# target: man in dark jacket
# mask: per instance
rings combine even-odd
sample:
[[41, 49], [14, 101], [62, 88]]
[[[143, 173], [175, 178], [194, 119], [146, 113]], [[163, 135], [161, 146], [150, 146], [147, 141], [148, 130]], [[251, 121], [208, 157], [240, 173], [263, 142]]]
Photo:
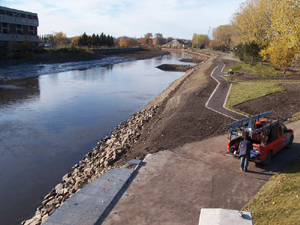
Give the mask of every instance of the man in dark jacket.
[[241, 171], [247, 172], [247, 170], [249, 162], [250, 156], [250, 152], [253, 148], [253, 144], [248, 140], [247, 139], [247, 134], [244, 130], [242, 135], [244, 139], [241, 143], [240, 141], [239, 147], [240, 153], [239, 151], [240, 161], [240, 167]]

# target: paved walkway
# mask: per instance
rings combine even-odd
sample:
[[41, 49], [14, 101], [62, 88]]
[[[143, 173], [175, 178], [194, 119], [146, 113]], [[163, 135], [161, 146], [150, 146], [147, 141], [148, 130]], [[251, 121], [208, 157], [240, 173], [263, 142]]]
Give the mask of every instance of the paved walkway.
[[222, 71], [225, 65], [221, 61], [219, 58], [214, 61], [217, 63], [217, 67], [215, 68], [211, 74], [211, 77], [215, 79], [218, 83], [218, 84], [214, 91], [207, 102], [205, 106], [210, 109], [223, 115], [233, 119], [238, 120], [244, 118], [245, 116], [239, 113], [230, 110], [224, 107], [229, 93], [232, 82], [226, 80], [221, 76], [227, 74], [222, 72]]
[[[124, 192], [133, 180], [141, 164], [141, 160], [130, 160], [125, 166], [125, 168], [116, 168], [110, 171], [89, 184], [65, 201], [42, 225], [88, 225], [101, 224], [124, 193]], [[133, 166], [133, 169], [127, 169], [128, 166]]]
[[292, 148], [283, 150], [273, 156], [272, 162], [269, 166], [261, 167], [256, 167], [254, 163], [250, 161], [249, 168], [249, 172], [245, 173], [239, 170], [239, 162], [236, 158], [225, 156], [226, 146], [228, 140], [226, 136], [219, 136], [199, 142], [190, 143], [173, 150], [162, 151], [152, 155], [148, 155], [144, 160], [145, 166], [141, 167], [137, 176], [126, 192], [114, 208], [114, 213], [110, 213], [102, 225], [136, 224], [143, 225], [157, 224], [164, 225], [198, 225], [200, 212], [201, 208], [221, 208], [239, 210], [247, 203], [251, 200], [272, 175], [281, 170], [284, 166], [292, 161], [300, 155], [300, 131], [296, 129], [300, 126], [300, 120], [289, 125], [289, 127], [296, 130], [295, 134], [295, 143]]

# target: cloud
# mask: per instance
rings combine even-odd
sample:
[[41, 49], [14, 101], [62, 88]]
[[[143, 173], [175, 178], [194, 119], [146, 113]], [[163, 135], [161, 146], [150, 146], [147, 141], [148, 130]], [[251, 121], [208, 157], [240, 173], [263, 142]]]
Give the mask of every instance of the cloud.
[[140, 37], [149, 32], [156, 33], [161, 33], [166, 37], [170, 36], [174, 37], [191, 39], [194, 32], [195, 33], [207, 34], [209, 27], [215, 27], [229, 23], [229, 19], [242, 1], [234, 0], [229, 1], [213, 0], [209, 1], [199, 0], [167, 0], [163, 1], [159, 0], [138, 0], [140, 1], [132, 0], [87, 0], [83, 1], [75, 0], [66, 0], [62, 1], [52, 0], [39, 1], [35, 0], [4, 0], [4, 6], [37, 13], [39, 17], [39, 34], [45, 34], [62, 31], [69, 36], [81, 35], [85, 32], [90, 35], [93, 33], [99, 34], [102, 32], [116, 37], [123, 36]]

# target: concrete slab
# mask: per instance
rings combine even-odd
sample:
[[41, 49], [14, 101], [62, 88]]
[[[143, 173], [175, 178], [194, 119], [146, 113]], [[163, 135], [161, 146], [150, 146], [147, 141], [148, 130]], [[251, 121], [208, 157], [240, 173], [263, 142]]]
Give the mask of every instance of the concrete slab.
[[252, 216], [250, 212], [239, 211], [237, 210], [219, 209], [203, 208], [205, 209], [201, 209], [201, 212], [199, 220], [199, 225], [230, 225], [253, 225]]
[[[73, 195], [56, 210], [42, 225], [88, 225], [101, 224], [119, 199], [128, 186], [135, 174], [137, 167], [135, 169], [119, 168], [115, 168], [97, 179]], [[137, 165], [142, 161], [138, 160], [134, 160], [129, 164], [135, 164]]]

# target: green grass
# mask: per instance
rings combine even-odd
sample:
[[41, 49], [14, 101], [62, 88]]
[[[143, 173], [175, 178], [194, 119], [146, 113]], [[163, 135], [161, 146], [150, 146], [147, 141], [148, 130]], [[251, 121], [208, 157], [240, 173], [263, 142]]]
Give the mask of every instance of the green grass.
[[263, 225], [267, 224], [278, 225], [293, 225], [300, 224], [300, 156], [296, 160], [287, 166], [280, 172], [272, 177], [270, 179], [261, 189], [257, 194], [242, 210], [245, 211], [249, 211], [252, 213], [254, 225]]
[[[285, 76], [291, 75], [291, 72], [287, 71], [285, 75], [283, 72], [284, 71], [277, 70], [276, 71], [272, 65], [264, 64], [257, 64], [253, 66], [252, 66], [249, 64], [241, 64], [231, 67], [225, 67], [223, 70], [223, 72], [227, 72], [230, 68], [231, 69], [236, 72], [237, 71], [245, 71], [250, 73], [258, 77], [268, 77], [281, 76], [284, 81]], [[231, 80], [240, 81], [238, 80], [239, 78], [238, 77], [234, 77], [230, 76], [231, 77], [226, 77], [226, 79]]]
[[233, 83], [226, 103], [226, 107], [232, 110], [237, 111], [238, 111], [234, 106], [250, 100], [256, 99], [263, 96], [274, 93], [286, 90], [280, 84], [276, 83], [255, 83], [247, 84], [237, 83]]

